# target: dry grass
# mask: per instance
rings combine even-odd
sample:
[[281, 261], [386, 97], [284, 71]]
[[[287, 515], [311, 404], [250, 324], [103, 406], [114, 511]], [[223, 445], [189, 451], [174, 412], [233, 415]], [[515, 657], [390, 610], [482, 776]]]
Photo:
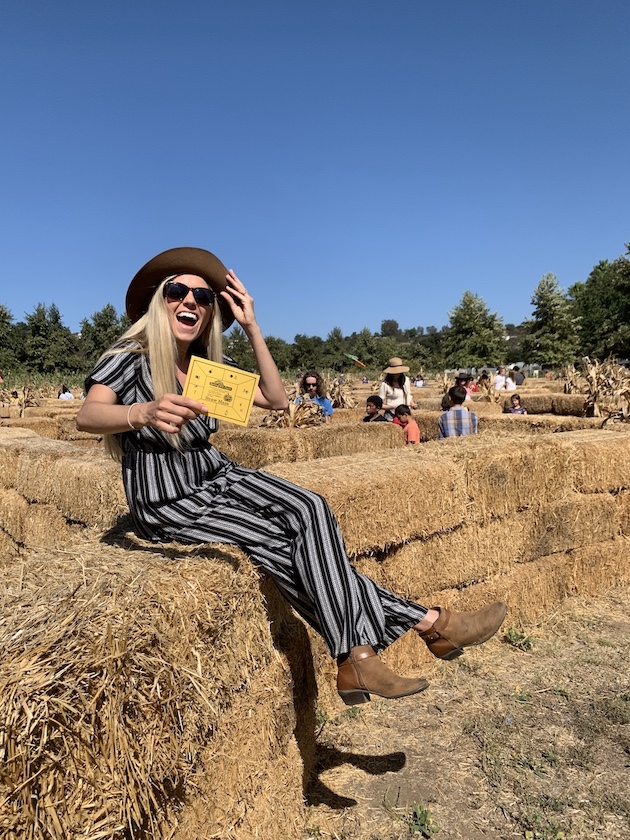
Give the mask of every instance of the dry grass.
[[[507, 624], [501, 636], [450, 664], [442, 662], [431, 676], [431, 688], [417, 697], [394, 702], [374, 701], [367, 706], [323, 715], [319, 742], [319, 774], [310, 791], [308, 821], [302, 837], [344, 840], [405, 840], [412, 836], [467, 840], [590, 840], [595, 837], [625, 840], [630, 834], [630, 796], [627, 782], [630, 747], [630, 654], [629, 591], [617, 590], [593, 600], [569, 599], [540, 623]], [[412, 834], [414, 807], [425, 806], [438, 831], [433, 835]]]

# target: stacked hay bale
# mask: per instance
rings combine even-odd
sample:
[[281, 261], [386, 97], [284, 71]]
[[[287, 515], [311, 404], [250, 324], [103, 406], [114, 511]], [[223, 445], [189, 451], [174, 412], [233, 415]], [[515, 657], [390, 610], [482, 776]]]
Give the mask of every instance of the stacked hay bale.
[[[0, 776], [0, 826], [7, 838], [87, 836], [121, 838], [126, 834], [194, 840], [207, 836], [236, 838], [298, 836], [304, 781], [313, 767], [316, 703], [325, 710], [341, 708], [334, 690], [334, 667], [320, 638], [294, 618], [287, 606], [237, 549], [223, 546], [153, 546], [132, 537], [118, 467], [97, 450], [89, 455], [73, 443], [43, 439], [30, 430], [0, 428], [0, 572], [4, 586], [0, 624], [0, 748], [6, 758]], [[508, 438], [486, 435], [404, 448], [391, 423], [301, 430], [222, 430], [216, 441], [241, 459], [324, 494], [338, 517], [353, 564], [381, 584], [421, 603], [471, 609], [499, 596], [509, 603], [510, 621], [541, 618], [570, 593], [587, 594], [630, 579], [626, 557], [630, 530], [630, 431], [595, 430]], [[409, 633], [383, 654], [401, 673], [438, 673], [443, 666]], [[388, 446], [359, 452], [353, 445], [388, 439]], [[486, 417], [508, 423], [528, 418]]]

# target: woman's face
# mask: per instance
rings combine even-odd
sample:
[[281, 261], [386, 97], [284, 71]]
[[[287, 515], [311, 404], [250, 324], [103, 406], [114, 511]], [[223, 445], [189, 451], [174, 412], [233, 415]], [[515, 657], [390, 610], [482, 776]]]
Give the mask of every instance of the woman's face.
[[166, 288], [164, 300], [169, 318], [171, 329], [175, 338], [178, 343], [189, 344], [199, 337], [208, 324], [212, 313], [212, 304], [205, 305], [196, 301], [192, 290], [197, 288], [209, 290], [209, 286], [203, 278], [195, 275], [178, 275], [172, 282], [175, 286], [182, 283], [188, 290], [177, 289], [186, 293], [182, 300], [173, 299], [168, 294], [168, 283]]

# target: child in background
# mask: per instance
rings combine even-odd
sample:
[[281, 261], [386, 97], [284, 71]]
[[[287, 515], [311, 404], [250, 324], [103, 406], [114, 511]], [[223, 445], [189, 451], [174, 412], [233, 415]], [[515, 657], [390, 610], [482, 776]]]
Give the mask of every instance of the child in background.
[[380, 413], [383, 403], [379, 395], [372, 395], [366, 399], [366, 415], [363, 419], [363, 422], [387, 422], [385, 417]]
[[509, 409], [508, 408], [508, 413], [524, 415], [527, 414], [527, 411], [523, 405], [522, 407], [519, 394], [514, 394], [511, 398], [511, 405]]
[[419, 428], [416, 422], [412, 417], [410, 408], [405, 404], [401, 404], [395, 408], [395, 416], [402, 427], [404, 432], [406, 445], [414, 445], [420, 443], [420, 433]]

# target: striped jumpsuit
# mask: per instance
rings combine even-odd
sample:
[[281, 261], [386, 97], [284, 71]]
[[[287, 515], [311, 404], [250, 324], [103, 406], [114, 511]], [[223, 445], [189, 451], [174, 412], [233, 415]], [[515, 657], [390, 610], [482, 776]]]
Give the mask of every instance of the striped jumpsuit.
[[[271, 575], [282, 594], [297, 612], [323, 636], [331, 656], [346, 654], [356, 645], [371, 645], [378, 653], [426, 616], [426, 608], [396, 596], [359, 573], [350, 565], [337, 521], [325, 500], [319, 495], [263, 471], [246, 468], [231, 461], [207, 441], [216, 428], [215, 419], [202, 415], [186, 424], [181, 433], [182, 449], [174, 449], [166, 435], [150, 427], [122, 433], [123, 483], [138, 536], [157, 542], [174, 540], [186, 543], [223, 543], [239, 545], [252, 560]], [[113, 389], [122, 405], [153, 400], [148, 356], [127, 351], [101, 360], [86, 382], [86, 390], [95, 382]]]

